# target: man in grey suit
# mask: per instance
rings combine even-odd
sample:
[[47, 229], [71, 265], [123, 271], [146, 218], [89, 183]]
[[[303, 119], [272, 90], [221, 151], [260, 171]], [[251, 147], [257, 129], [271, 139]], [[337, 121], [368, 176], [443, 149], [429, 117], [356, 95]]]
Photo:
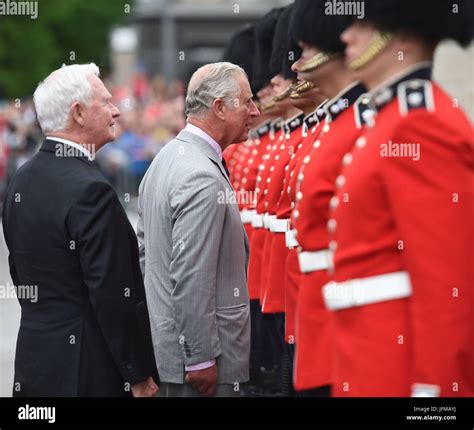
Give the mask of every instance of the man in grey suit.
[[240, 384], [248, 380], [250, 345], [250, 322], [246, 272], [248, 257], [248, 243], [222, 156], [222, 151], [231, 144], [246, 141], [254, 117], [258, 116], [259, 112], [252, 100], [252, 94], [245, 71], [232, 63], [221, 62], [203, 66], [194, 73], [189, 83], [186, 99], [187, 126], [160, 151], [149, 168], [140, 186], [138, 235], [140, 246], [140, 259], [145, 281], [155, 353], [161, 384], [161, 396], [240, 396]]

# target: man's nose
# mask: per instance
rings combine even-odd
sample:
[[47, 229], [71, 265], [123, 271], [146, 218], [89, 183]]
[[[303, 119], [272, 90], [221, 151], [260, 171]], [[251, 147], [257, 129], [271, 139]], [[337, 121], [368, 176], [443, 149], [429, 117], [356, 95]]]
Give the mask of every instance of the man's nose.
[[350, 41], [352, 32], [352, 26], [350, 26], [347, 28], [341, 33], [340, 38], [341, 42], [347, 45]]
[[298, 69], [299, 64], [301, 61], [301, 57], [299, 57], [291, 66], [291, 70], [296, 73], [298, 72], [297, 67]]
[[112, 114], [113, 118], [116, 118], [120, 116], [120, 112], [118, 108], [114, 105], [112, 105], [113, 109], [112, 107]]
[[272, 86], [273, 87], [274, 87], [279, 84], [279, 79], [278, 75], [275, 75], [270, 81], [270, 82]]
[[260, 114], [260, 112], [255, 103], [252, 100], [251, 104], [252, 103], [250, 115], [253, 116], [259, 116]]

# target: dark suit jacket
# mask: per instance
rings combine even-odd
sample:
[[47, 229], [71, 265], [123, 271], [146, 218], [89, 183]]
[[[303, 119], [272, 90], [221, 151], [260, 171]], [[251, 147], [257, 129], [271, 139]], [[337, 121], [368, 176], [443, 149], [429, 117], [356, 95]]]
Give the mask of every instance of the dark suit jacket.
[[142, 381], [152, 375], [158, 383], [143, 281], [139, 265], [136, 236], [114, 191], [98, 169], [84, 156], [57, 156], [63, 144], [52, 140], [45, 140], [40, 151], [17, 172], [8, 188], [3, 213], [3, 229], [9, 252], [10, 272], [15, 286], [37, 286], [38, 298], [36, 303], [27, 298], [19, 298], [22, 312], [15, 362], [14, 396], [131, 396], [128, 386]]

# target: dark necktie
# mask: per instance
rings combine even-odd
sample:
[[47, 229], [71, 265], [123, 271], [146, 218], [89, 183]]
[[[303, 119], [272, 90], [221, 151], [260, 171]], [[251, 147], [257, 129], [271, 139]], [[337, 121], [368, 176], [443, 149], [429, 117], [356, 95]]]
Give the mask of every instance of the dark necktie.
[[229, 179], [230, 177], [230, 172], [229, 172], [224, 156], [221, 161], [222, 161], [222, 164], [226, 173]]

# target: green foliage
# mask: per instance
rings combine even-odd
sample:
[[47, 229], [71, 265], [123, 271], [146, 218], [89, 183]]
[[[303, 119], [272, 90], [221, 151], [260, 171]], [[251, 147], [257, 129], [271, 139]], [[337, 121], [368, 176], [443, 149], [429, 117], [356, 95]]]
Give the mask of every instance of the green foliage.
[[106, 70], [109, 62], [108, 53], [108, 35], [111, 28], [115, 25], [126, 22], [130, 15], [127, 11], [132, 7], [132, 0], [38, 0], [38, 19], [32, 19], [28, 16], [0, 15], [0, 94], [10, 98], [18, 98], [31, 95], [39, 81], [62, 64], [94, 62]]

